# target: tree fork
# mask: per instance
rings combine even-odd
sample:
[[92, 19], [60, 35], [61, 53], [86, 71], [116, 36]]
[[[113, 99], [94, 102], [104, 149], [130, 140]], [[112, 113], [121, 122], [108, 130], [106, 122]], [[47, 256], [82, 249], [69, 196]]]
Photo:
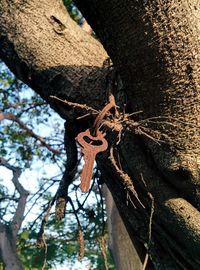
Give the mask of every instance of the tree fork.
[[[199, 62], [198, 15], [199, 9], [195, 9], [194, 3], [190, 1], [181, 1], [162, 5], [161, 1], [106, 0], [84, 1], [76, 1], [80, 8], [106, 49], [119, 73], [123, 83], [123, 88], [126, 93], [130, 112], [142, 110], [143, 114], [134, 119], [141, 122], [141, 119], [165, 117], [165, 122], [151, 122], [148, 128], [156, 129], [170, 139], [166, 144], [159, 144], [140, 135], [135, 136], [134, 132], [126, 133], [119, 146], [119, 154], [122, 161], [123, 170], [130, 175], [137, 192], [143, 199], [146, 210], [136, 210], [132, 204], [126, 204], [126, 193], [113, 166], [107, 162], [108, 156], [103, 155], [99, 161], [99, 165], [128, 231], [131, 236], [133, 231], [137, 232], [143, 244], [148, 240], [148, 211], [150, 202], [147, 192], [151, 193], [155, 201], [155, 212], [152, 225], [153, 229], [152, 239], [155, 243], [154, 250], [151, 254], [157, 268], [162, 269], [176, 269], [174, 265], [179, 265], [179, 269], [183, 269], [179, 258], [181, 258], [186, 269], [188, 265], [194, 269], [199, 269], [198, 255], [200, 247], [199, 208], [199, 167], [198, 117], [197, 113], [199, 109]], [[1, 0], [0, 21], [0, 56], [16, 75], [36, 91], [64, 118], [76, 118], [75, 110], [71, 110], [50, 98], [51, 95], [80, 103], [84, 103], [97, 109], [102, 108], [105, 103], [105, 83], [108, 72], [102, 65], [107, 55], [99, 42], [80, 30], [69, 17], [61, 1], [11, 1]], [[113, 140], [112, 132], [108, 132], [110, 144]], [[142, 174], [146, 185], [146, 190], [141, 180]], [[178, 119], [179, 124], [173, 122]]]

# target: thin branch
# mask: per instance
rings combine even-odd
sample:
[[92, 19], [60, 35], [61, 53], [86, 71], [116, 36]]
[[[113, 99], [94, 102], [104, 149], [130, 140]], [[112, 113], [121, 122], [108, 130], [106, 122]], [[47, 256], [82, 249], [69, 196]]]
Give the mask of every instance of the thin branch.
[[102, 237], [105, 233], [105, 229], [106, 225], [105, 221], [104, 208], [103, 196], [102, 191], [99, 184], [98, 185], [98, 189], [100, 197], [101, 208], [102, 222]]
[[[122, 170], [118, 167], [116, 160], [115, 161], [113, 150], [114, 150], [112, 146], [110, 149], [110, 155], [109, 159], [111, 160], [112, 164], [116, 170], [116, 171], [122, 180], [123, 182], [123, 184], [127, 190], [128, 191], [130, 191], [136, 199], [142, 208], [146, 208], [145, 207], [139, 198], [137, 193], [134, 187], [131, 179], [128, 174], [127, 174]], [[131, 199], [130, 197], [129, 195], [129, 199]]]
[[99, 243], [100, 248], [101, 252], [101, 254], [103, 258], [105, 269], [105, 270], [109, 270], [108, 258], [107, 253], [107, 243], [105, 237], [106, 236], [102, 236], [101, 238], [100, 236], [98, 240], [97, 240]]
[[41, 144], [54, 154], [56, 154], [56, 155], [61, 153], [60, 151], [53, 148], [48, 144], [45, 142], [44, 138], [34, 133], [25, 123], [21, 121], [18, 117], [11, 113], [0, 113], [0, 121], [3, 120], [10, 120], [15, 122], [19, 124], [19, 126], [23, 129], [31, 136], [37, 140], [41, 142]]
[[[147, 266], [149, 258], [149, 251], [151, 244], [152, 236], [152, 232], [153, 216], [155, 208], [154, 199], [153, 195], [149, 192], [148, 193], [149, 198], [150, 196], [151, 202], [151, 210], [149, 220], [149, 232], [148, 230], [149, 235], [148, 244], [147, 249], [148, 249], [145, 257], [142, 270], [145, 270]], [[143, 179], [143, 176], [142, 177]]]
[[14, 216], [11, 223], [12, 231], [14, 237], [16, 237], [16, 236], [18, 232], [21, 227], [22, 222], [24, 218], [24, 215], [27, 197], [28, 197], [29, 193], [28, 191], [24, 189], [24, 187], [20, 184], [19, 179], [19, 178], [21, 174], [21, 169], [17, 167], [10, 165], [7, 160], [1, 157], [0, 160], [0, 165], [5, 167], [13, 172], [13, 176], [12, 181], [16, 189], [20, 195], [20, 196]]
[[67, 101], [68, 100], [63, 100], [55, 96], [50, 96], [51, 98], [66, 104], [69, 106], [71, 106], [73, 108], [78, 108], [83, 109], [87, 111], [91, 111], [92, 113], [97, 114], [100, 112], [94, 109], [95, 108], [90, 107], [85, 104], [81, 104]]
[[[159, 116], [155, 117], [152, 117], [138, 121], [141, 123], [144, 122], [150, 122], [159, 124], [160, 122], [159, 120], [164, 120], [164, 122], [162, 121], [162, 123], [170, 125], [173, 125], [173, 122], [178, 122], [178, 123], [186, 125], [193, 127], [200, 128], [200, 126], [180, 119], [179, 118], [163, 116]], [[172, 122], [168, 122], [167, 120], [172, 121]], [[154, 121], [154, 120], [158, 120], [158, 121]]]
[[79, 245], [79, 253], [78, 260], [80, 261], [84, 256], [85, 249], [84, 246], [84, 237], [81, 224], [76, 210], [75, 208], [72, 200], [71, 197], [70, 198], [69, 195], [67, 200], [70, 204], [72, 208], [73, 212], [73, 213], [75, 216], [78, 226], [78, 240], [77, 238]]
[[[39, 189], [32, 197], [30, 200], [31, 202], [36, 195], [37, 197], [34, 201], [31, 206], [26, 213], [24, 217], [25, 219], [29, 213], [30, 213], [33, 208], [37, 203], [38, 200], [43, 196], [41, 195], [47, 192], [49, 188], [51, 188], [54, 184], [54, 182], [52, 182], [47, 188], [43, 189], [43, 188], [46, 183], [43, 184]], [[41, 193], [42, 190], [42, 194]]]
[[47, 209], [44, 210], [45, 214], [44, 214], [40, 228], [37, 239], [37, 244], [36, 242], [37, 247], [41, 248], [45, 248], [45, 252], [46, 251], [47, 243], [46, 245], [45, 232], [45, 227], [48, 221], [50, 214], [50, 212], [54, 202], [52, 199], [48, 204], [48, 205]]
[[92, 190], [93, 190], [93, 187], [95, 182], [93, 180], [90, 188], [89, 191], [88, 191], [86, 196], [83, 202], [81, 204], [80, 202], [77, 195], [77, 189], [76, 191], [75, 195], [76, 193], [76, 200], [79, 207], [78, 208], [76, 211], [77, 214], [80, 210], [84, 210], [84, 205], [90, 195]]
[[51, 200], [48, 205], [47, 211], [46, 212], [42, 220], [41, 226], [40, 228], [40, 232], [39, 230], [36, 246], [39, 248], [44, 248], [44, 258], [42, 268], [42, 270], [44, 270], [46, 266], [47, 260], [48, 245], [47, 244], [45, 234], [45, 227], [48, 221], [49, 215], [50, 217], [50, 212], [53, 205]]
[[38, 220], [40, 221], [44, 214], [47, 210], [49, 206], [49, 202], [47, 207], [45, 207], [45, 208], [35, 219], [31, 224], [29, 227], [29, 230], [33, 230], [32, 229], [35, 225]]
[[18, 199], [13, 197], [14, 196], [4, 196], [0, 198], [0, 203], [3, 201], [7, 200], [11, 201], [18, 202]]
[[[4, 105], [3, 109], [2, 110], [3, 112], [7, 112], [5, 111], [12, 108], [13, 109], [21, 108], [20, 109], [24, 106], [24, 101], [20, 102], [19, 102], [12, 104]], [[30, 106], [29, 107], [23, 110], [22, 111], [20, 114], [21, 115], [26, 112], [30, 110], [35, 108], [36, 107], [46, 105], [48, 105], [44, 102], [36, 102], [32, 101], [31, 104], [25, 104]]]

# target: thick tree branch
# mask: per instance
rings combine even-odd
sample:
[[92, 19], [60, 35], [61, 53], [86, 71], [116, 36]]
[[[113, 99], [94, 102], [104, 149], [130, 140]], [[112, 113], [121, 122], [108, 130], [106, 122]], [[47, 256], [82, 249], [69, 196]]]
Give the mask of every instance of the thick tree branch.
[[[88, 0], [84, 1], [78, 0], [74, 0], [102, 42], [111, 57], [121, 76], [125, 87], [129, 105], [133, 111], [142, 110], [145, 117], [156, 116], [168, 116], [179, 118], [186, 120], [192, 124], [199, 125], [199, 119], [193, 117], [198, 112], [199, 106], [199, 85], [200, 87], [199, 72], [200, 68], [199, 53], [200, 44], [198, 39], [200, 26], [199, 20], [200, 14], [200, 10], [195, 1], [190, 0], [184, 1], [162, 3], [158, 0], [148, 1], [121, 0], [103, 1], [99, 0], [95, 1]], [[185, 128], [185, 131], [176, 130], [170, 130], [165, 132], [176, 132], [176, 134], [171, 134], [171, 137], [178, 135], [180, 141], [181, 149], [196, 149], [196, 143], [198, 139], [190, 133], [192, 131]], [[187, 140], [184, 140], [184, 147], [181, 136], [187, 132]], [[192, 135], [193, 143], [190, 139]], [[127, 68], [127, 72], [123, 71]]]
[[[0, 21], [0, 57], [18, 77], [39, 93], [62, 117], [66, 118], [69, 114], [64, 105], [49, 98], [51, 94], [70, 101], [75, 101], [79, 103], [86, 103], [99, 109], [106, 100], [105, 89], [105, 78], [107, 71], [102, 68], [103, 62], [108, 57], [101, 44], [90, 35], [81, 29], [69, 16], [61, 0], [57, 1], [40, 1], [36, 0], [23, 2], [19, 0], [12, 3], [7, 0], [1, 0]], [[71, 117], [75, 119], [74, 111], [71, 111]]]
[[22, 222], [23, 220], [26, 203], [27, 198], [29, 194], [29, 192], [23, 188], [19, 181], [19, 178], [21, 174], [21, 169], [17, 167], [10, 165], [8, 161], [1, 157], [0, 160], [0, 166], [4, 166], [5, 167], [13, 172], [13, 176], [12, 181], [14, 185], [20, 196], [14, 216], [11, 223], [12, 233], [13, 237], [16, 237], [18, 232], [21, 227]]
[[7, 225], [0, 223], [0, 257], [3, 262], [5, 270], [23, 270], [23, 267], [17, 255], [16, 246], [16, 237], [18, 232], [21, 227], [22, 221], [23, 221], [26, 202], [29, 192], [23, 188], [19, 181], [19, 178], [21, 174], [21, 169], [17, 167], [10, 165], [8, 161], [1, 157], [0, 158], [0, 166], [3, 166], [12, 171], [13, 174], [12, 181], [14, 185], [20, 196], [18, 202], [16, 210], [11, 222]]

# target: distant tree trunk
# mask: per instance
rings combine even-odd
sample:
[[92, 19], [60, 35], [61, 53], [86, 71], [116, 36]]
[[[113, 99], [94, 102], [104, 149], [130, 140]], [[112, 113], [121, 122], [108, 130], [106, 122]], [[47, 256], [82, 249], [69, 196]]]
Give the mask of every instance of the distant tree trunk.
[[17, 255], [16, 248], [16, 239], [12, 236], [12, 232], [7, 225], [0, 224], [0, 253], [1, 251], [0, 257], [3, 262], [3, 264], [4, 270], [23, 270], [23, 267]]
[[[108, 53], [114, 65], [115, 78], [112, 91], [119, 105], [126, 103], [126, 113], [143, 112], [120, 121], [107, 119], [107, 137], [109, 144], [109, 150], [98, 157], [97, 162], [100, 169], [133, 242], [135, 235], [143, 247], [143, 254], [147, 250], [155, 269], [200, 269], [200, 198], [199, 155], [200, 151], [199, 138], [199, 96], [200, 82], [199, 78], [200, 64], [199, 40], [200, 16], [199, 2], [190, 0], [171, 1], [101, 0], [75, 0], [77, 4], [106, 50], [107, 54], [99, 41], [82, 31], [69, 17], [61, 1], [32, 0], [20, 1], [0, 0], [0, 56], [16, 75], [42, 96], [64, 119], [68, 119], [77, 132], [92, 126], [94, 115], [77, 121], [77, 117], [86, 113], [51, 99], [52, 95], [75, 102], [84, 103], [100, 110], [107, 100], [107, 82], [113, 80], [111, 69], [104, 64]], [[120, 136], [119, 130], [123, 131], [119, 144], [116, 143]]]
[[144, 254], [140, 254], [141, 258], [138, 256], [140, 243], [133, 243], [138, 247], [137, 251], [135, 248], [130, 238], [121, 218], [114, 202], [111, 194], [106, 186], [103, 188], [103, 192], [106, 199], [107, 221], [108, 225], [109, 241], [109, 247], [113, 256], [115, 264], [117, 270], [137, 270], [142, 269], [142, 264], [144, 260]]
[[11, 180], [16, 190], [19, 194], [19, 197], [16, 209], [14, 214], [12, 218], [8, 224], [6, 224], [0, 223], [0, 258], [3, 263], [4, 270], [22, 270], [23, 268], [22, 264], [18, 257], [17, 253], [16, 240], [19, 229], [20, 230], [24, 216], [24, 214], [26, 203], [27, 198], [29, 194], [29, 192], [23, 188], [19, 181], [19, 178], [21, 174], [21, 169], [12, 165], [6, 160], [4, 158], [0, 157], [0, 166], [2, 165], [6, 167], [8, 169], [12, 171], [13, 175], [12, 179]]

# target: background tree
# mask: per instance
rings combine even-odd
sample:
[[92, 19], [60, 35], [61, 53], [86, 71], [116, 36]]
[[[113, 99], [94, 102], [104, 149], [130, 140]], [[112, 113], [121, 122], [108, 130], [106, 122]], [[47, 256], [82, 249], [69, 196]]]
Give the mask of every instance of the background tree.
[[[69, 17], [61, 1], [17, 1], [13, 2], [2, 0], [0, 14], [0, 57], [18, 77], [35, 90], [63, 118], [67, 120], [67, 127], [73, 137], [93, 124], [94, 117], [92, 113], [80, 119], [86, 112], [56, 99], [51, 96], [55, 96], [63, 100], [84, 104], [100, 111], [107, 101], [109, 92], [113, 93], [121, 113], [110, 115], [103, 123], [107, 133], [107, 138], [110, 146], [108, 151], [98, 156], [97, 163], [103, 178], [110, 190], [126, 227], [142, 261], [147, 251], [150, 257], [148, 268], [161, 269], [199, 269], [200, 238], [199, 191], [199, 75], [199, 1], [181, 1], [172, 2], [158, 1], [115, 0], [75, 1], [106, 50], [106, 53], [99, 41], [84, 33]], [[115, 66], [111, 67], [106, 65], [107, 52]], [[67, 201], [67, 197], [61, 185], [59, 196]], [[66, 176], [61, 184], [66, 184]], [[134, 114], [139, 111], [143, 113]]]

